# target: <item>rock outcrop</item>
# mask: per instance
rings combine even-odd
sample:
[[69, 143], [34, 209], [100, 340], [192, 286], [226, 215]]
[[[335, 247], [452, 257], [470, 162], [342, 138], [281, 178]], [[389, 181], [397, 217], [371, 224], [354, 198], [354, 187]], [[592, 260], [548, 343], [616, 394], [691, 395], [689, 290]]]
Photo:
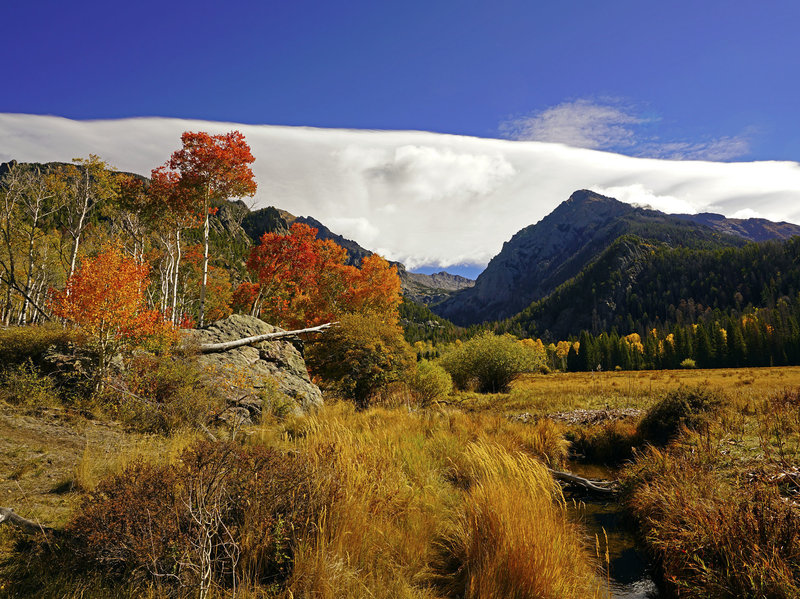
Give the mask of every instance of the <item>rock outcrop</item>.
[[[228, 387], [231, 406], [224, 418], [233, 418], [239, 423], [257, 419], [263, 407], [263, 395], [276, 391], [294, 401], [293, 411], [300, 413], [314, 409], [322, 405], [322, 395], [318, 387], [311, 382], [303, 357], [293, 341], [278, 340], [258, 343], [223, 352], [204, 354], [198, 360]], [[250, 316], [235, 314], [190, 333], [192, 342], [198, 344], [219, 343], [283, 330]]]

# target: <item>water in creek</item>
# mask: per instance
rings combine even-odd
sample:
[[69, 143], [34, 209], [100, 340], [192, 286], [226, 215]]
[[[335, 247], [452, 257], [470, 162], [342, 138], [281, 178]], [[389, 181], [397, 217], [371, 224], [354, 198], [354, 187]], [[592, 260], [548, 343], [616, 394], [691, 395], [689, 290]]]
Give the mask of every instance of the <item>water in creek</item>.
[[[647, 556], [637, 547], [634, 527], [627, 521], [622, 507], [614, 500], [608, 500], [579, 493], [565, 492], [570, 514], [585, 526], [592, 539], [596, 534], [599, 539], [601, 555], [605, 552], [605, 534], [608, 538], [609, 570], [611, 597], [615, 599], [656, 599], [660, 597], [658, 589], [650, 575]], [[614, 471], [609, 468], [572, 463], [569, 467], [570, 471], [580, 476], [595, 480], [607, 480], [615, 477]]]

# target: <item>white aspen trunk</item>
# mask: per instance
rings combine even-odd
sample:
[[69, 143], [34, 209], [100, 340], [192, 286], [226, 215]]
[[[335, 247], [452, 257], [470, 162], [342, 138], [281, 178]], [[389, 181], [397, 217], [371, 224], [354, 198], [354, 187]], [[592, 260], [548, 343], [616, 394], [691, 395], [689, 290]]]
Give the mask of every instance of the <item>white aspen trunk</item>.
[[167, 313], [168, 304], [170, 293], [171, 271], [171, 258], [168, 262], [163, 260], [159, 268], [160, 276], [160, 287], [159, 308], [163, 315]]
[[176, 228], [175, 234], [176, 240], [173, 278], [172, 301], [172, 318], [173, 324], [178, 324], [179, 320], [178, 318], [177, 305], [179, 278], [179, 270], [181, 255], [180, 228]]
[[85, 168], [86, 182], [86, 187], [84, 190], [83, 205], [82, 203], [81, 211], [77, 226], [73, 233], [73, 237], [74, 241], [71, 258], [70, 265], [69, 277], [71, 277], [75, 270], [80, 241], [86, 217], [88, 213], [90, 204], [89, 191], [89, 172], [88, 167]]
[[7, 286], [6, 299], [5, 304], [3, 310], [2, 319], [4, 326], [9, 326], [10, 322], [12, 302], [12, 288], [10, 284]]
[[[27, 275], [25, 287], [25, 294], [31, 294], [33, 276], [34, 264], [35, 234], [38, 226], [40, 208], [40, 204], [38, 199], [32, 217], [33, 218], [30, 231], [29, 238], [27, 262]], [[29, 306], [29, 302], [27, 297], [25, 297], [21, 314], [21, 319], [20, 324], [26, 324], [27, 320], [27, 314]]]
[[209, 208], [209, 204], [210, 186], [206, 191], [206, 195], [204, 203], [205, 220], [204, 223], [204, 250], [202, 283], [200, 293], [199, 324], [201, 328], [204, 326], [204, 314], [206, 290], [208, 270], [209, 238], [210, 227]]
[[260, 309], [261, 298], [262, 296], [262, 291], [259, 287], [259, 291], [255, 299], [251, 308], [251, 316], [257, 317]]
[[[172, 272], [174, 260], [174, 252], [170, 238], [165, 239], [161, 238], [164, 243], [166, 251], [165, 257], [159, 262], [160, 284], [160, 297], [159, 302], [160, 310], [165, 314], [167, 313], [170, 303], [172, 280]], [[169, 318], [172, 319], [171, 313]]]
[[[48, 288], [46, 284], [46, 275], [43, 271], [40, 279], [34, 285], [36, 290], [34, 300], [38, 306], [44, 305], [47, 294]], [[41, 321], [41, 315], [39, 311], [32, 309], [33, 307], [29, 305], [29, 309], [31, 313], [30, 321], [37, 322]]]
[[73, 236], [74, 241], [71, 254], [70, 267], [68, 277], [71, 277], [75, 271], [77, 258], [82, 230], [86, 213], [84, 210], [81, 215], [76, 233]]

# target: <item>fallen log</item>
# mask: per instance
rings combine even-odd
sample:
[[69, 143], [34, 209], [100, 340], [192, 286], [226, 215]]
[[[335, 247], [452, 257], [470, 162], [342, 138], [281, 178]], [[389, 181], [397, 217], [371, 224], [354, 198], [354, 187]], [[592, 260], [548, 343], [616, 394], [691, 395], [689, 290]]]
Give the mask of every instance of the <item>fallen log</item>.
[[6, 523], [15, 526], [27, 534], [48, 533], [54, 530], [39, 523], [22, 517], [17, 514], [10, 508], [0, 507], [0, 525]]
[[260, 342], [295, 336], [306, 333], [318, 333], [338, 324], [338, 321], [317, 326], [298, 330], [273, 332], [220, 343], [201, 344], [198, 350], [202, 353], [210, 353], [226, 351]]
[[579, 486], [590, 492], [602, 494], [613, 494], [617, 492], [614, 488], [599, 486], [596, 481], [592, 481], [588, 479], [566, 472], [554, 470], [547, 468], [556, 480]]

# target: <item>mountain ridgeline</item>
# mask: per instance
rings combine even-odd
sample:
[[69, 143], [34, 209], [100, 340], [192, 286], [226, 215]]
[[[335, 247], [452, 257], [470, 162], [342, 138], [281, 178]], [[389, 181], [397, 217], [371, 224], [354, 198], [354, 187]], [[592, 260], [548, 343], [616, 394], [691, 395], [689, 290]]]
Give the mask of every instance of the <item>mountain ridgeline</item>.
[[[757, 219], [735, 220], [712, 214], [670, 215], [654, 210], [630, 205], [583, 189], [578, 191], [538, 223], [522, 229], [508, 241], [471, 288], [454, 294], [431, 309], [441, 316], [463, 326], [488, 321], [505, 321], [501, 327], [526, 336], [575, 337], [582, 329], [597, 331], [617, 327], [620, 331], [635, 328], [640, 321], [672, 319], [682, 302], [700, 303], [705, 307], [725, 309], [762, 304], [765, 285], [778, 294], [794, 292], [787, 274], [798, 267], [788, 255], [779, 260], [775, 254], [792, 253], [793, 246], [780, 242], [800, 233], [800, 226]], [[750, 243], [767, 239], [778, 240], [770, 245]], [[749, 282], [753, 277], [767, 280], [758, 284]], [[783, 277], [774, 278], [782, 266]], [[769, 287], [770, 279], [781, 282]]]
[[[551, 341], [575, 339], [583, 335], [639, 335], [644, 345], [672, 338], [688, 340], [670, 363], [680, 355], [694, 356], [692, 344], [706, 328], [710, 338], [716, 338], [718, 356], [745, 354], [732, 346], [723, 352], [721, 338], [736, 339], [735, 331], [749, 321], [750, 330], [740, 331], [750, 347], [768, 347], [773, 362], [800, 361], [800, 225], [777, 223], [762, 219], [729, 219], [715, 213], [669, 215], [649, 208], [633, 206], [590, 191], [577, 191], [539, 222], [522, 229], [509, 240], [476, 281], [444, 272], [428, 275], [408, 272], [402, 264], [396, 263], [405, 301], [401, 317], [410, 340], [445, 341], [470, 335], [485, 328]], [[315, 227], [319, 239], [330, 239], [347, 250], [349, 263], [358, 266], [371, 252], [310, 217], [298, 217], [274, 207], [253, 210], [241, 201], [224, 201], [210, 219], [210, 244], [215, 268], [224, 270], [232, 288], [250, 277], [245, 264], [250, 249], [266, 233], [287, 233], [294, 222]], [[121, 221], [107, 224], [112, 235], [136, 241], [137, 232]], [[194, 254], [202, 239], [198, 229], [188, 229], [182, 237]], [[51, 163], [32, 166], [45, 173], [68, 165]], [[91, 218], [99, 225], [108, 217], [98, 210]], [[12, 166], [0, 163], [0, 175]]]

